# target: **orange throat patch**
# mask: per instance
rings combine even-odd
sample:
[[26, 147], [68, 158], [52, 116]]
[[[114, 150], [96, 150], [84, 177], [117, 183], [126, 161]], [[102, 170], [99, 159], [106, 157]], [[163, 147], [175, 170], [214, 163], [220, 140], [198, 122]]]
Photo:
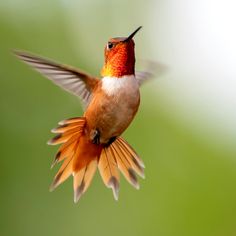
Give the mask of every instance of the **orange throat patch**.
[[125, 43], [118, 45], [112, 50], [110, 51], [106, 49], [105, 50], [105, 62], [102, 70], [101, 73], [103, 77], [107, 76], [112, 77], [121, 77], [125, 75], [130, 75], [134, 74], [135, 61], [134, 48], [134, 43], [130, 43], [124, 44]]

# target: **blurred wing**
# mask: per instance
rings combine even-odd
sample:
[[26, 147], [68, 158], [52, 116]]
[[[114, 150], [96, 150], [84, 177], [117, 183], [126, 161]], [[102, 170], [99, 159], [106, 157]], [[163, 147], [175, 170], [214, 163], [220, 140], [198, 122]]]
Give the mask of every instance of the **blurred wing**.
[[160, 63], [151, 61], [141, 61], [141, 64], [143, 64], [139, 67], [145, 68], [140, 71], [136, 71], [135, 74], [136, 78], [138, 81], [140, 86], [146, 81], [155, 77], [158, 77], [163, 74], [166, 70], [166, 66]]
[[66, 65], [58, 64], [49, 60], [23, 52], [15, 51], [16, 56], [32, 67], [57, 85], [75, 95], [80, 97], [83, 103], [86, 107], [90, 101], [92, 92], [96, 86], [99, 80], [98, 79], [87, 74], [77, 69], [70, 67]]
[[143, 83], [144, 82], [147, 80], [151, 79], [153, 76], [154, 75], [150, 72], [146, 71], [136, 71], [135, 74], [137, 81], [138, 79], [138, 81], [140, 87]]

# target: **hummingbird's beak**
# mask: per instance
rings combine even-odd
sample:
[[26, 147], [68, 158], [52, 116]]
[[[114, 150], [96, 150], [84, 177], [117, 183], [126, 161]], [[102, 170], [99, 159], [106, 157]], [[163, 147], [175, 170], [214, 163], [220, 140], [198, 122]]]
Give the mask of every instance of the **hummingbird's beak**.
[[125, 39], [123, 42], [126, 42], [133, 38], [136, 33], [143, 27], [141, 26], [139, 27]]

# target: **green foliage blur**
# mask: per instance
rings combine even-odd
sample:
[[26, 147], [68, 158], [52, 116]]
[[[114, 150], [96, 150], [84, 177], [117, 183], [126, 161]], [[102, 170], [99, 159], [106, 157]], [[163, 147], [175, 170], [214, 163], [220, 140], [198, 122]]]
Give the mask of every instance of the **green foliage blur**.
[[[45, 56], [67, 64], [79, 67], [94, 74], [98, 75], [103, 62], [103, 47], [109, 37], [118, 36], [119, 32], [126, 34], [145, 22], [145, 15], [139, 14], [149, 2], [141, 1], [137, 7], [135, 1], [122, 1], [117, 5], [107, 1], [80, 1], [73, 7], [74, 1], [45, 1], [13, 0], [0, 2], [0, 143], [1, 147], [0, 168], [0, 235], [5, 236], [79, 235], [114, 236], [141, 236], [145, 235], [174, 236], [236, 236], [236, 168], [235, 157], [236, 151], [222, 148], [197, 134], [177, 118], [176, 111], [165, 99], [169, 94], [159, 93], [162, 89], [157, 78], [142, 87], [142, 103], [138, 114], [134, 122], [125, 133], [124, 137], [136, 150], [145, 162], [146, 180], [140, 180], [140, 191], [135, 190], [122, 178], [118, 203], [113, 199], [112, 192], [104, 186], [98, 172], [91, 186], [78, 204], [74, 204], [71, 178], [52, 193], [48, 189], [57, 168], [50, 171], [50, 166], [57, 149], [46, 145], [46, 141], [51, 137], [50, 130], [55, 127], [60, 120], [81, 115], [82, 110], [77, 98], [63, 91], [21, 62], [13, 56], [11, 49], [21, 49]], [[137, 37], [137, 51], [140, 56], [141, 48], [149, 43], [143, 31]], [[124, 15], [119, 22], [111, 17], [114, 10], [122, 11]], [[70, 9], [82, 16], [77, 21], [70, 16]], [[126, 3], [134, 7], [133, 19]], [[76, 39], [71, 32], [71, 23], [77, 34]], [[158, 88], [155, 95], [152, 88], [156, 86]]]

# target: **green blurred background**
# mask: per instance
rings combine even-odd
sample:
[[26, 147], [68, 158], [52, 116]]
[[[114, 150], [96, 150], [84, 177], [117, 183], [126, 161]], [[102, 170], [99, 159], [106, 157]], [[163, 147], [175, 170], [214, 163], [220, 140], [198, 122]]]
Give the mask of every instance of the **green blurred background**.
[[[230, 18], [233, 5], [232, 1], [215, 1], [213, 5], [208, 1], [163, 1], [91, 1], [64, 0], [59, 1], [1, 0], [0, 5], [0, 138], [1, 147], [0, 168], [0, 235], [36, 236], [40, 235], [76, 235], [119, 236], [123, 235], [198, 236], [236, 236], [236, 202], [235, 93], [235, 60], [228, 55], [235, 56], [234, 48], [229, 46], [235, 37], [232, 27], [234, 20]], [[81, 115], [82, 111], [78, 99], [63, 91], [19, 61], [11, 54], [11, 50], [16, 48], [30, 51], [83, 69], [98, 76], [103, 62], [103, 48], [108, 38], [116, 36], [126, 36], [139, 25], [145, 26], [135, 39], [137, 58], [160, 61], [169, 67], [166, 73], [142, 86], [142, 104], [136, 119], [126, 132], [124, 136], [140, 155], [146, 164], [146, 180], [140, 180], [141, 188], [138, 192], [130, 186], [122, 179], [119, 202], [114, 201], [111, 191], [104, 186], [98, 173], [89, 190], [77, 205], [73, 203], [72, 182], [71, 178], [51, 194], [48, 189], [56, 170], [49, 170], [57, 148], [46, 146], [46, 141], [51, 137], [50, 130], [62, 119]]]

